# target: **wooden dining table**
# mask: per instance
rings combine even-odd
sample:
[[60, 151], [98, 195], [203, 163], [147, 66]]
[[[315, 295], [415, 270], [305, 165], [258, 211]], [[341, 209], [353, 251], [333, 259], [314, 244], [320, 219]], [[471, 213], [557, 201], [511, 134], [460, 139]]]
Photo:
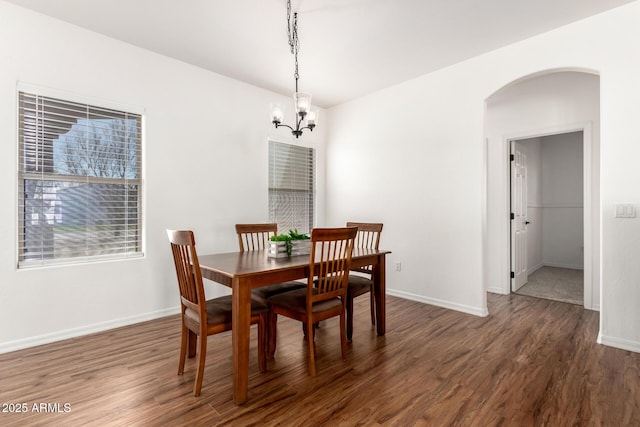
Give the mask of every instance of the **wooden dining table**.
[[[202, 277], [232, 288], [232, 335], [233, 357], [233, 400], [238, 405], [247, 402], [251, 298], [251, 289], [278, 283], [309, 277], [309, 255], [294, 256], [283, 258], [269, 258], [267, 250], [224, 253], [198, 256]], [[376, 314], [377, 335], [384, 335], [386, 327], [385, 304], [386, 256], [390, 251], [360, 248], [353, 248], [351, 268], [372, 265]]]

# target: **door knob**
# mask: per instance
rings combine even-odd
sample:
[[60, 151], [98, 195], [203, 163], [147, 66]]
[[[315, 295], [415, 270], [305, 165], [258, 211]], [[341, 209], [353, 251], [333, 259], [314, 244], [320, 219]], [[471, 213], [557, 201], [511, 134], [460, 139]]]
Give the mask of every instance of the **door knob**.
[[525, 225], [531, 224], [530, 223], [530, 221], [525, 221]]

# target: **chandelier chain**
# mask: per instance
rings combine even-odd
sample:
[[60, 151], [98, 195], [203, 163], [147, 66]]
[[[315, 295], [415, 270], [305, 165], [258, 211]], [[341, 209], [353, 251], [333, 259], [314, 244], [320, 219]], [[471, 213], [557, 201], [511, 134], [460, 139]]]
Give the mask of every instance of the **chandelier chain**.
[[[294, 55], [295, 66], [294, 77], [296, 80], [296, 87], [297, 85], [297, 81], [299, 78], [298, 54], [300, 46], [297, 31], [297, 13], [293, 13], [293, 22], [291, 16], [291, 2], [292, 1], [288, 0], [287, 5], [287, 25], [288, 41], [290, 48], [291, 53]], [[297, 92], [297, 86], [296, 89]]]

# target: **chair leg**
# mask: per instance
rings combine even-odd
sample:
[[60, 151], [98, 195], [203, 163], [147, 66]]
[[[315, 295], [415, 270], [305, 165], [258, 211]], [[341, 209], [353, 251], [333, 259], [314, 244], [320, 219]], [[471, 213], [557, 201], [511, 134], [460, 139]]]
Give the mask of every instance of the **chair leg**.
[[346, 296], [346, 335], [348, 340], [351, 341], [353, 332], [353, 308], [354, 304], [352, 295], [348, 294]]
[[340, 316], [340, 327], [341, 349], [341, 353], [343, 361], [346, 361], [347, 347], [347, 338], [345, 334], [345, 312], [344, 309]]
[[203, 378], [205, 364], [207, 345], [207, 336], [205, 331], [202, 331], [199, 337], [199, 344], [198, 365], [196, 375], [196, 379], [194, 387], [194, 396], [198, 396], [200, 395]]
[[267, 342], [268, 332], [267, 334], [269, 328], [267, 323], [268, 319], [267, 313], [260, 314], [258, 325], [258, 354], [259, 368], [262, 373], [266, 372], [266, 354], [268, 350], [268, 340]]
[[370, 301], [371, 315], [371, 319], [372, 325], [376, 325], [375, 305], [375, 294], [372, 286], [372, 288], [370, 292]]
[[277, 338], [277, 314], [269, 310], [268, 317], [268, 335], [267, 350], [267, 354], [269, 358], [273, 358], [275, 353]]
[[[304, 321], [302, 324], [302, 328], [305, 338], [307, 335], [307, 331], [306, 324]], [[320, 326], [320, 322], [316, 322], [315, 324], [314, 322], [314, 338], [315, 336], [315, 329], [319, 328]]]
[[188, 337], [189, 331], [187, 327], [183, 325], [182, 328], [181, 340], [180, 355], [179, 360], [178, 375], [182, 375], [184, 371], [184, 368], [187, 350], [188, 341]]
[[316, 373], [315, 364], [314, 339], [314, 328], [313, 324], [310, 320], [305, 323], [306, 327], [309, 357], [309, 368], [311, 377], [315, 377]]
[[197, 343], [197, 334], [190, 330], [188, 332], [188, 357], [191, 358], [195, 357], [196, 353]]

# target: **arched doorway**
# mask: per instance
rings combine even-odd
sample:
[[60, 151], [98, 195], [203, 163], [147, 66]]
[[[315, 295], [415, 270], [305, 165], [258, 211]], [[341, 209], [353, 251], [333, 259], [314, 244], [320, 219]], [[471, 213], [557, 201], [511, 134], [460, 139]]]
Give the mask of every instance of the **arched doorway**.
[[511, 233], [510, 145], [513, 140], [540, 137], [577, 131], [582, 132], [584, 149], [583, 169], [583, 210], [584, 232], [583, 247], [574, 248], [584, 253], [584, 308], [599, 310], [600, 299], [599, 284], [600, 270], [599, 239], [599, 75], [581, 70], [550, 70], [525, 77], [507, 85], [487, 98], [485, 118], [487, 189], [486, 243], [487, 253], [487, 290], [503, 294], [510, 293], [512, 280]]

